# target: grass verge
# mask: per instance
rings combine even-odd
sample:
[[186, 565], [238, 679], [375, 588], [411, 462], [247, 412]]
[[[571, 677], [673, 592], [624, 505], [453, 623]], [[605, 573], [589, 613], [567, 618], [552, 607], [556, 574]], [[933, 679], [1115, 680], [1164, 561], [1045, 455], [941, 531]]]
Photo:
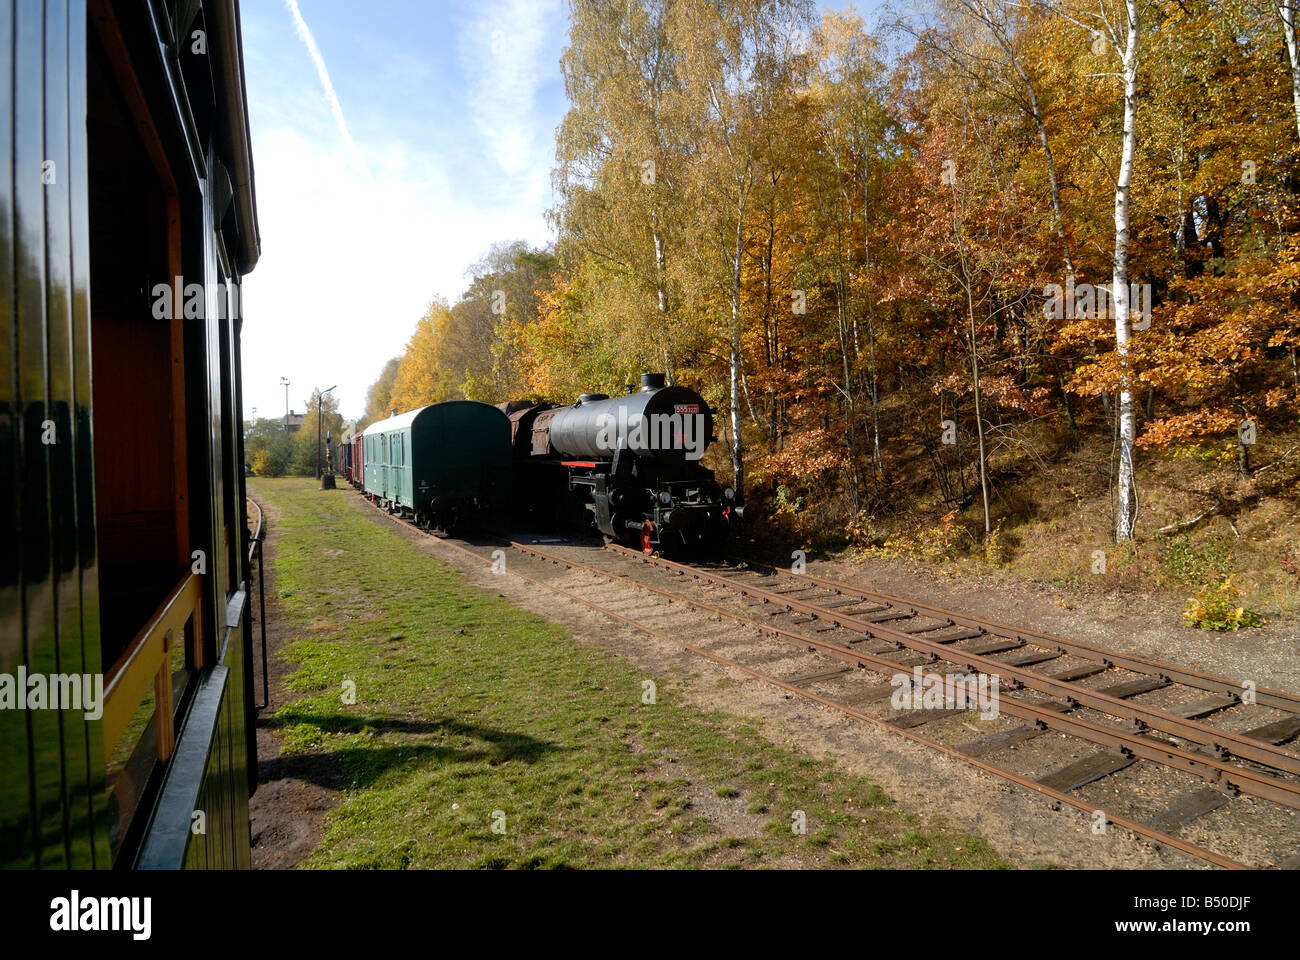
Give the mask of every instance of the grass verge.
[[[318, 753], [337, 766], [345, 785], [342, 802], [327, 818], [321, 844], [304, 866], [356, 868], [550, 868], [820, 866], [891, 868], [1005, 867], [983, 840], [904, 812], [874, 784], [768, 742], [740, 718], [723, 713], [701, 714], [682, 705], [674, 682], [645, 676], [612, 652], [576, 642], [560, 627], [511, 605], [498, 594], [467, 586], [460, 574], [379, 521], [350, 490], [320, 491], [310, 479], [256, 479], [250, 493], [279, 512], [274, 557], [279, 610], [297, 639], [283, 654], [299, 666], [288, 682], [299, 696], [273, 717], [287, 753]], [[642, 703], [646, 679], [656, 680], [656, 704]]]

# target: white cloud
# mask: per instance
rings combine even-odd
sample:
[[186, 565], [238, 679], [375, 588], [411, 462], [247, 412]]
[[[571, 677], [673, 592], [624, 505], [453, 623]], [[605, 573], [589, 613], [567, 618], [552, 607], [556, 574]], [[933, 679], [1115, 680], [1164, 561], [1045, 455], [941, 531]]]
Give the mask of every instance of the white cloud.
[[476, 129], [490, 155], [506, 175], [526, 181], [518, 184], [540, 198], [544, 196], [553, 146], [553, 130], [541, 125], [535, 106], [540, 85], [557, 75], [562, 25], [560, 0], [496, 0], [474, 5], [475, 15], [461, 26], [457, 39], [460, 60], [467, 86], [468, 106]]

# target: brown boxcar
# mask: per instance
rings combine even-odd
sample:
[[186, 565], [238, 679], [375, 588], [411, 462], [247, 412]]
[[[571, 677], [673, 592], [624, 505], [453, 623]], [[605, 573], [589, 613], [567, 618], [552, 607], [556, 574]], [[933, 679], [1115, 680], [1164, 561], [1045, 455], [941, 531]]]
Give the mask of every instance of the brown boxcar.
[[352, 437], [348, 445], [351, 450], [347, 478], [350, 483], [359, 490], [364, 484], [364, 468], [365, 464], [364, 451], [364, 442], [362, 436], [359, 434]]

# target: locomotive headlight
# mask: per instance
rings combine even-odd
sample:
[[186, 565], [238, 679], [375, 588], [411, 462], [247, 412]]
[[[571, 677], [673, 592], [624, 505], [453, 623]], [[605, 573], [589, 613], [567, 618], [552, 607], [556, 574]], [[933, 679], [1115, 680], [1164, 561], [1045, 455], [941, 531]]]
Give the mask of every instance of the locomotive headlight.
[[671, 494], [668, 490], [659, 491], [658, 498], [661, 504], [668, 505], [671, 501]]
[[735, 493], [734, 488], [728, 487], [724, 489], [723, 494], [724, 498], [730, 501], [735, 499]]

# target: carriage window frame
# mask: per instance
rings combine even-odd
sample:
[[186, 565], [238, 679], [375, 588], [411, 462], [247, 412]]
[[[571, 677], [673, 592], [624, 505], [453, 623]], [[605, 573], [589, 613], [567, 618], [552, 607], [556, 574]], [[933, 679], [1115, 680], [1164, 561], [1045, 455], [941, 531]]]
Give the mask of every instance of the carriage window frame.
[[[204, 659], [204, 574], [192, 570], [188, 501], [197, 478], [188, 469], [187, 421], [194, 413], [184, 382], [206, 374], [187, 361], [184, 322], [174, 314], [156, 334], [167, 339], [171, 383], [167, 390], [172, 417], [172, 479], [169, 508], [175, 522], [172, 543], [175, 579], [158, 598], [158, 605], [139, 620], [115, 615], [115, 621], [134, 632], [108, 663], [103, 637], [103, 581], [113, 567], [99, 549], [101, 656], [105, 656], [102, 758], [109, 798], [109, 845], [113, 862], [131, 849], [132, 838], [145, 821], [175, 748], [177, 724], [190, 703]], [[149, 167], [140, 167], [141, 179], [128, 186], [113, 181], [111, 194], [134, 196], [133, 189], [159, 206], [148, 211], [159, 245], [155, 252], [135, 253], [127, 266], [147, 265], [157, 280], [181, 275], [195, 243], [194, 222], [185, 211], [172, 165], [173, 156], [158, 135], [149, 101], [133, 69], [135, 62], [111, 9], [105, 17], [92, 16], [86, 39], [87, 83], [98, 84], [99, 102], [92, 96], [87, 104], [87, 192], [107, 190], [109, 168], [131, 145], [109, 141], [102, 131], [98, 144], [89, 130], [95, 123], [113, 124], [118, 116], [135, 120], [140, 151], [150, 159]], [[90, 223], [89, 265], [92, 294], [98, 284], [134, 283], [105, 252], [107, 244]], [[128, 318], [150, 308], [147, 298], [122, 315], [120, 303], [98, 314], [93, 294], [89, 318], [92, 357], [113, 336], [99, 322], [117, 313]], [[101, 540], [106, 527], [102, 518], [110, 508], [96, 477], [95, 525]], [[111, 445], [96, 444], [96, 461], [111, 454]], [[160, 569], [151, 575], [160, 585], [167, 575]], [[147, 324], [153, 336], [155, 320]]]

